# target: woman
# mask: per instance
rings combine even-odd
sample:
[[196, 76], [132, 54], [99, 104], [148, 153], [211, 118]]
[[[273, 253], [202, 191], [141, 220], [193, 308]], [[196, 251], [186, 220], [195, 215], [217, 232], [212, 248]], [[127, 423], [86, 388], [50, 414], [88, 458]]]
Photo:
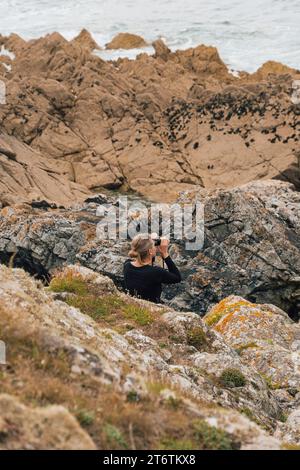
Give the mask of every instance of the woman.
[[[139, 234], [133, 238], [129, 255], [131, 258], [124, 263], [124, 275], [125, 287], [129, 294], [137, 297], [157, 303], [161, 302], [160, 298], [162, 290], [162, 284], [173, 284], [181, 282], [181, 274], [174, 263], [169, 256], [168, 251], [169, 240], [162, 238], [160, 246], [155, 246], [154, 241], [150, 235], [145, 235]], [[153, 266], [153, 260], [158, 251], [161, 255], [168, 269], [168, 270], [157, 266]]]

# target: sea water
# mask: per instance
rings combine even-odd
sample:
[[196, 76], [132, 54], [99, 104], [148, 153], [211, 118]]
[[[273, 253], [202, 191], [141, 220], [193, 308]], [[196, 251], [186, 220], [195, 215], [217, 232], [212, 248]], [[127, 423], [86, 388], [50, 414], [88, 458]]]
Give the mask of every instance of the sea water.
[[[162, 36], [172, 50], [183, 49], [201, 44], [212, 45], [217, 47], [222, 58], [229, 67], [235, 70], [255, 71], [261, 64], [268, 60], [275, 60], [300, 69], [300, 0], [119, 0], [0, 0], [0, 33], [4, 35], [14, 32], [27, 39], [36, 38], [54, 31], [62, 33], [67, 39], [71, 39], [84, 27], [90, 31], [100, 46], [104, 46], [108, 42], [119, 32], [131, 32], [141, 35], [150, 42]], [[99, 54], [108, 60], [122, 56], [133, 58], [142, 50], [122, 51], [104, 51]], [[142, 51], [151, 53], [153, 48], [149, 47]]]

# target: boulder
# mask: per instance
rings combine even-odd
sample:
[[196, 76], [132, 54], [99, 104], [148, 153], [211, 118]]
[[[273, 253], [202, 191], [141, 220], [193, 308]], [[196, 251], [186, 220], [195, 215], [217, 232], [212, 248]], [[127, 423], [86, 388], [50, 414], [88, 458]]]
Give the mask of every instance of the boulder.
[[108, 43], [106, 45], [106, 49], [127, 49], [142, 48], [146, 46], [147, 46], [147, 44], [145, 40], [140, 36], [135, 34], [127, 33], [119, 33]]
[[292, 402], [293, 390], [300, 390], [300, 327], [291, 320], [285, 312], [269, 304], [260, 305], [254, 304], [236, 296], [230, 296], [213, 307], [204, 317], [205, 323], [223, 335], [225, 342], [238, 351], [242, 361], [256, 368], [268, 382], [270, 387], [275, 390], [283, 389], [290, 390], [291, 394], [287, 402]]
[[295, 77], [296, 78], [300, 78], [300, 70], [295, 69], [287, 66], [279, 62], [273, 61], [267, 61], [252, 75], [261, 80], [267, 79], [270, 74], [285, 75], [291, 75]]

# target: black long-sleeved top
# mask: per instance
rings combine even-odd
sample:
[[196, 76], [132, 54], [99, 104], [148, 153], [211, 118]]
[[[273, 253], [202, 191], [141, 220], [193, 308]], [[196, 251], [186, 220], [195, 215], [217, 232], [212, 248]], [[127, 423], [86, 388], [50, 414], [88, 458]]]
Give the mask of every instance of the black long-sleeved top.
[[132, 266], [131, 259], [126, 260], [124, 264], [124, 278], [125, 288], [129, 293], [131, 295], [157, 303], [159, 304], [162, 290], [162, 284], [173, 284], [181, 282], [181, 274], [172, 259], [168, 255], [164, 260], [169, 270], [157, 266], [147, 265], [139, 267]]

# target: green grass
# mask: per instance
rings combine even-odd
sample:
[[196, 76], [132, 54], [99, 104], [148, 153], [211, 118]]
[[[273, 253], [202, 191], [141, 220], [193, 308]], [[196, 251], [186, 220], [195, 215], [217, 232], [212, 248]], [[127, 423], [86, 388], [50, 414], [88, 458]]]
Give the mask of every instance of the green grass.
[[110, 424], [106, 424], [104, 427], [104, 432], [109, 443], [113, 445], [113, 446], [117, 446], [116, 445], [122, 449], [128, 449], [128, 445], [121, 431], [116, 427]]
[[69, 305], [78, 308], [81, 312], [90, 316], [96, 321], [100, 319], [107, 319], [114, 312], [123, 306], [123, 301], [114, 295], [109, 295], [100, 297], [93, 295], [85, 295], [81, 296], [69, 297], [66, 301]]
[[[127, 302], [119, 297], [117, 294], [112, 294], [104, 295], [95, 291], [95, 286], [91, 285], [78, 273], [71, 271], [67, 271], [56, 275], [51, 281], [49, 288], [51, 291], [61, 293], [63, 292], [71, 294], [65, 300], [69, 305], [79, 309], [83, 313], [90, 316], [96, 321], [104, 320], [109, 323], [113, 323], [118, 320], [120, 321], [125, 320], [131, 321], [140, 326], [149, 326], [154, 320], [152, 313], [147, 309], [133, 302]], [[135, 326], [128, 325], [127, 330]], [[126, 328], [125, 324], [122, 329]]]
[[187, 331], [187, 341], [189, 345], [193, 346], [197, 349], [200, 350], [204, 348], [206, 346], [207, 342], [206, 336], [204, 330], [199, 326], [192, 328]]
[[219, 381], [222, 386], [230, 388], [241, 387], [242, 387], [246, 385], [246, 379], [242, 373], [237, 369], [232, 368], [228, 368], [224, 370], [219, 378]]
[[94, 413], [95, 412], [86, 410], [82, 409], [84, 410], [79, 410], [76, 416], [80, 424], [84, 427], [92, 425], [94, 423], [95, 417]]
[[141, 326], [146, 326], [152, 323], [153, 321], [153, 316], [152, 316], [150, 311], [145, 308], [139, 306], [134, 304], [124, 304], [122, 308], [122, 311], [125, 317], [132, 320]]
[[59, 276], [53, 278], [50, 283], [49, 288], [51, 291], [60, 293], [65, 292], [71, 293], [82, 296], [88, 294], [88, 288], [87, 284], [81, 275], [74, 273], [70, 271], [63, 276], [57, 275]]
[[159, 447], [160, 450], [193, 450], [195, 449], [195, 445], [192, 440], [186, 439], [165, 438], [161, 440]]

